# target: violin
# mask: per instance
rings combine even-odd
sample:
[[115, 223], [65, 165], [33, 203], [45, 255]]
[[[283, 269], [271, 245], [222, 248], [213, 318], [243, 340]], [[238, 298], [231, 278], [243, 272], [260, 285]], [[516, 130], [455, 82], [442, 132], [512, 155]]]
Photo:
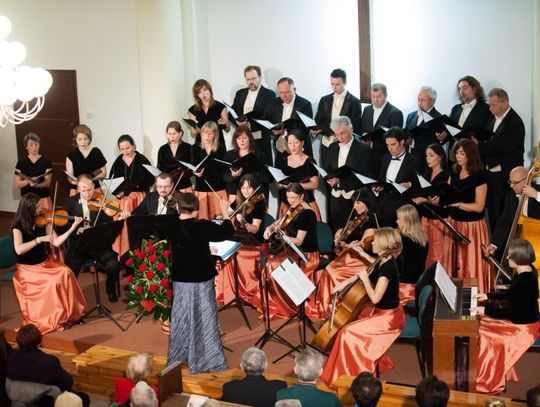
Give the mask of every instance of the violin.
[[347, 245], [343, 245], [335, 248], [335, 252], [338, 256], [351, 249], [353, 249], [356, 247], [361, 247], [365, 251], [373, 253], [373, 247], [374, 235], [370, 235], [359, 241], [354, 241]]
[[108, 216], [112, 217], [122, 210], [120, 207], [120, 202], [116, 199], [105, 199], [104, 193], [99, 192], [95, 192], [93, 198], [87, 201], [89, 210], [95, 212], [99, 212], [101, 209]]
[[[44, 227], [48, 224], [52, 222], [54, 226], [62, 227], [67, 225], [69, 221], [75, 220], [75, 216], [69, 215], [67, 211], [63, 210], [57, 210], [52, 214], [48, 211], [42, 211], [36, 216], [35, 221], [35, 225], [38, 227]], [[86, 218], [83, 222], [89, 222]]]
[[340, 244], [345, 241], [355, 230], [366, 222], [369, 218], [369, 214], [365, 212], [359, 215], [352, 220], [347, 223], [344, 228], [336, 245], [335, 251], [334, 251], [337, 256], [341, 255], [348, 247]]
[[269, 243], [270, 247], [270, 251], [274, 254], [278, 252], [282, 246], [280, 242], [281, 238], [280, 233], [284, 233], [283, 231], [304, 209], [303, 204], [297, 204], [295, 207], [291, 206], [287, 212], [283, 216], [283, 217], [276, 222], [270, 227], [272, 234]]
[[258, 194], [254, 195], [248, 199], [243, 211], [243, 215], [250, 214], [253, 210], [256, 204], [260, 201], [264, 199], [264, 198], [263, 194]]

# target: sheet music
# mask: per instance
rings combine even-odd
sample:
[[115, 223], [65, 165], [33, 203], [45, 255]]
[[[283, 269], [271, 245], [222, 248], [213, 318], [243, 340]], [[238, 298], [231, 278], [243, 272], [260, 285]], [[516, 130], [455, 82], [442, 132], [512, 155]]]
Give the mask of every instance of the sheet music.
[[282, 170], [278, 169], [278, 168], [267, 165], [266, 166], [273, 177], [278, 183], [287, 178], [289, 177], [283, 173]]
[[428, 112], [423, 111], [422, 114], [422, 118], [423, 116], [424, 123], [426, 123], [434, 119], [432, 116], [427, 113]]
[[437, 264], [435, 274], [435, 281], [440, 289], [443, 296], [454, 313], [456, 311], [457, 301], [457, 288], [448, 275], [442, 266], [438, 261]]
[[315, 285], [308, 279], [296, 263], [293, 262], [288, 258], [272, 272], [272, 276], [278, 284], [285, 292], [289, 297], [297, 306], [304, 302], [315, 289]]
[[297, 110], [296, 111], [296, 112], [303, 123], [306, 127], [315, 127], [318, 125], [317, 124], [314, 119], [313, 119], [305, 114]]
[[74, 181], [77, 181], [77, 177], [76, 177], [68, 172], [64, 170], [63, 172], [69, 177], [67, 178], [69, 178]]
[[387, 182], [391, 184], [400, 194], [403, 194], [408, 188], [405, 187], [395, 182], [390, 180], [391, 179], [387, 179]]
[[285, 242], [287, 244], [292, 248], [295, 253], [299, 256], [301, 260], [307, 263], [309, 262], [307, 258], [303, 252], [297, 245], [293, 243], [287, 235], [283, 234], [282, 233], [282, 238]]
[[241, 243], [234, 241], [228, 240], [218, 242], [209, 242], [209, 247], [212, 255], [220, 257], [224, 261], [228, 260], [241, 246]]
[[314, 167], [319, 173], [323, 178], [327, 177], [328, 173], [321, 167], [314, 162], [312, 162], [312, 164]]
[[445, 126], [448, 131], [451, 135], [453, 137], [457, 134], [461, 132], [461, 129], [456, 128], [456, 127], [445, 124]]
[[155, 177], [159, 176], [162, 172], [161, 170], [154, 166], [146, 164], [143, 164], [143, 167], [147, 170]]
[[186, 167], [194, 172], [198, 172], [199, 167], [202, 165], [209, 156], [207, 155], [201, 160], [197, 166], [193, 166], [192, 164], [178, 160], [180, 163]]
[[272, 124], [270, 121], [266, 120], [258, 119], [254, 119], [254, 121], [258, 123], [262, 126], [270, 130], [272, 130], [276, 125], [277, 124]]
[[224, 101], [221, 102], [227, 107], [227, 108], [231, 114], [234, 120], [235, 118], [235, 121], [238, 117], [238, 115], [231, 105], [230, 105]]
[[419, 181], [421, 188], [426, 188], [431, 186], [431, 185], [424, 177], [419, 174], [417, 174], [417, 177]]
[[366, 185], [373, 184], [377, 184], [375, 183], [379, 182], [373, 179], [355, 172], [353, 172], [355, 176], [359, 179], [362, 184]]
[[103, 191], [109, 190], [108, 191], [110, 192], [115, 191], [124, 181], [124, 177], [119, 177], [117, 178], [113, 178], [100, 180], [100, 185]]

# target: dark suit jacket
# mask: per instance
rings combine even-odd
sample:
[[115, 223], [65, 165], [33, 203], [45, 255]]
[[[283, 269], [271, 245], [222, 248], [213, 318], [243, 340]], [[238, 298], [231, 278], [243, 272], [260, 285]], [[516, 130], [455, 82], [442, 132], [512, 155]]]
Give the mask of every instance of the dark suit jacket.
[[[347, 91], [344, 100], [340, 113], [341, 116], [346, 116], [350, 118], [353, 125], [353, 132], [360, 134], [362, 127], [362, 112], [360, 100]], [[328, 94], [330, 95], [323, 96], [320, 100], [315, 118], [315, 123], [322, 125], [329, 125], [331, 121], [332, 108], [333, 104], [333, 94]]]
[[[158, 203], [159, 195], [156, 191], [146, 195], [146, 196], [140, 204], [131, 214], [137, 216], [152, 215], [156, 215], [158, 207]], [[174, 208], [168, 208], [164, 214], [178, 214], [177, 210]]]
[[268, 380], [263, 376], [252, 376], [248, 375], [244, 379], [238, 380], [233, 380], [223, 385], [223, 395], [221, 400], [234, 403], [243, 404], [256, 407], [274, 407], [276, 400], [276, 392], [287, 387], [287, 383], [280, 380]]
[[[478, 146], [480, 154], [486, 165], [490, 168], [501, 165], [504, 173], [508, 174], [513, 167], [523, 165], [524, 146], [525, 130], [523, 122], [517, 113], [512, 108], [501, 122], [493, 136], [488, 140], [483, 142], [479, 142]], [[488, 130], [492, 130], [495, 123], [495, 119], [492, 115], [487, 125]]]
[[[353, 138], [352, 144], [345, 163], [349, 167], [358, 173], [366, 176], [370, 175], [370, 160], [371, 152], [369, 147], [364, 143]], [[322, 163], [323, 168], [329, 173], [334, 171], [338, 168], [339, 146], [339, 142], [336, 141], [329, 146], [328, 151], [325, 158], [325, 162]], [[348, 191], [356, 188], [358, 181], [354, 174], [344, 179], [340, 179], [340, 189]]]
[[[423, 169], [425, 166], [425, 150], [430, 144], [438, 142], [436, 138], [435, 134], [432, 130], [424, 129], [426, 130], [416, 137], [414, 144], [414, 148], [411, 150], [411, 154], [415, 155], [421, 161]], [[408, 114], [406, 121], [405, 129], [410, 130], [417, 127], [418, 114], [418, 110], [417, 110]], [[434, 118], [441, 116], [441, 113], [439, 112], [433, 107], [428, 114]]]
[[[276, 97], [275, 93], [271, 90], [262, 86], [261, 86], [256, 99], [255, 102], [252, 114], [255, 119], [268, 119], [268, 106], [273, 102]], [[243, 88], [236, 92], [232, 106], [236, 113], [240, 116], [244, 114], [244, 104], [248, 94], [249, 88]], [[263, 129], [258, 123], [252, 121], [251, 127], [254, 132]]]
[[[471, 126], [475, 126], [483, 128], [487, 128], [487, 125], [490, 118], [493, 117], [489, 109], [489, 106], [484, 102], [478, 99], [477, 102], [465, 121], [462, 127], [465, 128]], [[462, 104], [456, 104], [452, 109], [449, 117], [457, 123], [459, 122], [459, 119], [463, 110]]]
[[397, 108], [388, 102], [387, 103], [377, 120], [374, 126], [373, 122], [373, 118], [374, 110], [373, 105], [370, 105], [365, 108], [362, 117], [362, 133], [370, 132], [378, 126], [390, 127], [394, 126], [403, 127], [403, 115], [401, 111]]
[[[67, 198], [64, 203], [64, 208], [68, 213], [68, 214], [72, 216], [83, 217], [83, 210], [82, 205], [83, 204], [79, 203], [80, 199], [80, 193]], [[103, 211], [100, 211], [99, 218], [97, 224], [107, 223], [113, 221], [112, 217], [107, 216]], [[92, 224], [93, 224], [97, 216], [98, 212], [96, 211], [90, 211], [90, 220]]]
[[340, 407], [341, 405], [340, 401], [334, 393], [327, 392], [317, 389], [315, 385], [303, 384], [298, 384], [289, 388], [280, 390], [277, 395], [277, 400], [292, 399], [300, 400], [302, 406], [317, 407]]
[[[416, 173], [421, 169], [421, 164], [419, 160], [414, 156], [406, 152], [399, 170], [395, 181], [396, 183], [411, 182], [415, 186], [419, 186], [419, 182]], [[386, 173], [390, 164], [391, 160], [391, 154], [386, 154], [382, 157], [381, 164], [379, 175], [379, 181], [386, 181]]]
[[8, 359], [6, 367], [6, 376], [11, 379], [15, 380], [45, 384], [58, 386], [61, 390], [71, 390], [73, 383], [72, 377], [62, 367], [58, 358], [47, 354], [38, 349], [29, 351], [25, 350], [18, 350], [12, 351]]

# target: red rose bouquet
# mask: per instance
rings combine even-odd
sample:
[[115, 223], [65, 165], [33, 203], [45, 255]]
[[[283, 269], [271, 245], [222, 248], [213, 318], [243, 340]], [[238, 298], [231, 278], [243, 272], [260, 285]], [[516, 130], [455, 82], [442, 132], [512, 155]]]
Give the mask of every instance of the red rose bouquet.
[[169, 321], [170, 319], [173, 293], [172, 289], [170, 268], [172, 263], [171, 252], [166, 241], [152, 236], [149, 240], [143, 239], [140, 249], [130, 250], [128, 259], [125, 264], [132, 269], [133, 273], [126, 277], [126, 282], [129, 283], [129, 287], [127, 296], [128, 300], [127, 309], [136, 309], [137, 313], [145, 315], [151, 315], [156, 320]]

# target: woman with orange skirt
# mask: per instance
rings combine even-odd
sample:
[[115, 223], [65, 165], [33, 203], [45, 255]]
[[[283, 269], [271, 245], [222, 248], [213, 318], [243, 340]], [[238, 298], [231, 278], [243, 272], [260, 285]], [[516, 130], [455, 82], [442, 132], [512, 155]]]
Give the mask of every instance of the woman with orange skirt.
[[92, 130], [87, 126], [83, 124], [76, 126], [73, 130], [74, 142], [75, 148], [67, 155], [65, 164], [66, 168], [66, 172], [72, 176], [67, 178], [70, 185], [70, 196], [77, 194], [77, 176], [85, 174], [92, 176], [94, 180], [94, 187], [99, 190], [99, 180], [105, 178], [107, 173], [105, 166], [107, 162], [99, 148], [90, 146], [92, 139]]
[[325, 319], [329, 314], [332, 299], [332, 293], [335, 286], [344, 281], [357, 274], [360, 269], [365, 269], [370, 265], [354, 251], [350, 244], [361, 241], [365, 241], [366, 237], [373, 235], [376, 224], [372, 215], [376, 202], [373, 194], [369, 188], [362, 188], [353, 195], [355, 197], [353, 208], [355, 215], [348, 223], [345, 228], [337, 230], [334, 237], [335, 245], [338, 249], [337, 257], [331, 262], [327, 266], [322, 272], [318, 280], [315, 301], [310, 301], [306, 309], [307, 314], [312, 318]]
[[[291, 208], [287, 215], [266, 228], [263, 235], [266, 240], [279, 233], [278, 228], [298, 247], [302, 250], [309, 262], [300, 261], [290, 248], [286, 251], [270, 256], [266, 263], [266, 272], [268, 296], [269, 300], [267, 306], [271, 318], [288, 318], [295, 314], [298, 309], [272, 277], [271, 272], [288, 257], [298, 264], [307, 278], [313, 281], [315, 272], [319, 264], [319, 255], [317, 237], [316, 217], [309, 204], [304, 200], [305, 192], [300, 183], [290, 183], [286, 189], [286, 198]], [[261, 294], [257, 293], [253, 298], [252, 303], [260, 312], [264, 312]]]
[[429, 246], [428, 237], [422, 228], [417, 210], [413, 205], [407, 204], [397, 209], [397, 225], [400, 232], [403, 247], [400, 254], [397, 258], [399, 269], [400, 303], [404, 305], [409, 302], [415, 300], [415, 293], [416, 283], [419, 277], [424, 270]]
[[[445, 224], [430, 211], [432, 211], [438, 214], [441, 218], [446, 219], [449, 215], [448, 209], [438, 205], [439, 200], [435, 197], [418, 197], [412, 199], [416, 205], [422, 221], [422, 227], [428, 236], [429, 246], [425, 266], [427, 267], [435, 261], [439, 262], [445, 270], [451, 270], [451, 261], [448, 248], [452, 242], [452, 237], [451, 232]], [[447, 169], [447, 160], [445, 151], [440, 144], [430, 144], [426, 150], [426, 160], [427, 168], [424, 174], [424, 178], [429, 181], [431, 185], [443, 184], [448, 182], [450, 174]]]
[[158, 169], [172, 176], [174, 184], [179, 183], [176, 187], [176, 191], [181, 192], [193, 192], [190, 176], [186, 174], [179, 180], [182, 166], [179, 161], [191, 163], [191, 145], [182, 141], [183, 133], [181, 125], [178, 121], [172, 121], [167, 124], [166, 130], [168, 143], [161, 146], [158, 151], [158, 158], [157, 165]]
[[15, 186], [21, 190], [21, 196], [31, 192], [37, 194], [40, 198], [38, 203], [38, 207], [46, 211], [50, 212], [52, 208], [52, 203], [49, 190], [53, 169], [51, 161], [39, 154], [41, 141], [39, 136], [34, 133], [27, 133], [23, 139], [23, 143], [29, 155], [17, 161], [15, 173]]
[[198, 219], [210, 219], [214, 218], [220, 214], [220, 203], [221, 199], [227, 200], [226, 184], [223, 177], [224, 168], [219, 163], [211, 158], [223, 160], [225, 156], [225, 146], [220, 143], [218, 125], [212, 121], [208, 121], [200, 128], [200, 142], [196, 143], [192, 146], [192, 163], [195, 167], [205, 159], [206, 160], [202, 167], [195, 173], [195, 194], [199, 200], [199, 206]]
[[[150, 165], [149, 160], [143, 155], [136, 151], [135, 143], [132, 137], [126, 134], [119, 137], [117, 144], [121, 153], [114, 162], [109, 173], [111, 178], [123, 177], [125, 183], [126, 181], [130, 184], [126, 191], [120, 191], [116, 196], [119, 200], [120, 211], [123, 213], [130, 213], [141, 204], [149, 189], [154, 183], [154, 177], [148, 170], [143, 167], [143, 164]], [[125, 224], [120, 234], [113, 245], [113, 249], [120, 257], [129, 250], [129, 244], [127, 224]]]
[[454, 240], [451, 249], [452, 268], [446, 271], [451, 277], [464, 278], [476, 278], [478, 282], [478, 287], [480, 294], [490, 291], [494, 284], [492, 273], [489, 263], [484, 259], [481, 246], [489, 246], [488, 228], [485, 218], [484, 212], [488, 186], [477, 146], [470, 139], [462, 139], [455, 143], [451, 151], [455, 162], [449, 183], [454, 189], [456, 203], [450, 204], [450, 223], [463, 235], [470, 239], [471, 243], [466, 245], [459, 241]]
[[[216, 290], [217, 300], [226, 304], [235, 298], [235, 272], [238, 279], [238, 293], [241, 299], [248, 303], [252, 303], [252, 298], [259, 293], [260, 285], [257, 270], [260, 259], [261, 245], [264, 241], [263, 234], [263, 223], [266, 212], [266, 202], [259, 182], [253, 174], [246, 174], [240, 178], [238, 191], [235, 200], [231, 206], [230, 213], [240, 207], [233, 221], [236, 227], [235, 239], [243, 242], [242, 246], [236, 254], [236, 262], [231, 259], [224, 264], [216, 279]], [[249, 198], [248, 202], [244, 203]]]
[[65, 264], [48, 257], [44, 243], [50, 243], [57, 247], [61, 245], [67, 238], [81, 223], [82, 218], [76, 218], [69, 230], [62, 235], [48, 234], [45, 227], [37, 228], [35, 224], [39, 196], [33, 193], [28, 193], [22, 197], [11, 227], [13, 232], [14, 248], [17, 255], [17, 269], [13, 279], [15, 291], [20, 305], [23, 318], [23, 325], [32, 324], [36, 325], [42, 334], [62, 329], [66, 323], [79, 321], [86, 311], [86, 303], [85, 299], [74, 274]]
[[[295, 129], [289, 131], [287, 138], [287, 144], [289, 152], [289, 156], [277, 160], [276, 165], [286, 175], [291, 177], [292, 181], [300, 183], [305, 192], [305, 200], [316, 215], [317, 222], [321, 220], [320, 210], [315, 200], [314, 192], [318, 187], [319, 183], [318, 172], [311, 163], [311, 159], [304, 151], [305, 140], [303, 134], [299, 131]], [[289, 206], [285, 197], [286, 184], [278, 183], [278, 188], [281, 192], [280, 197], [280, 216], [286, 213]]]
[[[343, 282], [334, 288], [334, 292], [342, 291], [345, 287], [359, 279], [364, 285], [366, 294], [372, 304], [362, 311], [359, 319], [344, 326], [339, 332], [322, 373], [321, 378], [328, 386], [332, 387], [337, 378], [343, 375], [356, 376], [361, 372], [366, 371], [374, 373], [378, 364], [380, 372], [392, 367], [391, 361], [384, 355], [401, 332], [405, 324], [404, 312], [399, 302], [399, 275], [398, 266], [394, 256], [401, 250], [401, 239], [398, 231], [392, 228], [385, 227], [375, 231], [373, 245], [373, 252], [379, 256], [378, 263], [369, 275], [366, 269], [360, 270], [358, 274]], [[359, 245], [355, 250], [368, 262], [373, 263], [376, 259], [368, 255]]]
[[477, 300], [485, 305], [476, 307], [476, 311], [482, 316], [480, 320], [479, 333], [477, 373], [477, 391], [483, 393], [498, 394], [506, 388], [506, 380], [518, 380], [513, 368], [519, 359], [535, 341], [540, 334], [540, 316], [538, 306], [539, 289], [538, 285], [537, 272], [532, 265], [535, 260], [535, 252], [529, 241], [517, 239], [510, 242], [507, 259], [514, 273], [509, 289], [505, 292], [492, 292], [477, 295]]

